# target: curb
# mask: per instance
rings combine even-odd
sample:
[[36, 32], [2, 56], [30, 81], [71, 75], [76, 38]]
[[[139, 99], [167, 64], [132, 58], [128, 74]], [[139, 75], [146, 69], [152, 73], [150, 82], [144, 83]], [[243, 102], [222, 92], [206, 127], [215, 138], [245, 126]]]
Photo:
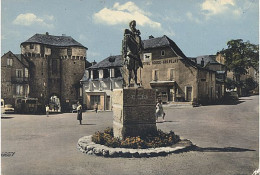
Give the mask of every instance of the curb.
[[83, 153], [87, 154], [88, 155], [94, 155], [108, 157], [124, 157], [129, 158], [133, 157], [135, 158], [139, 158], [146, 157], [144, 158], [150, 157], [165, 156], [169, 154], [175, 153], [179, 153], [187, 150], [193, 146], [192, 142], [188, 140], [182, 140], [176, 144], [175, 144], [170, 147], [149, 148], [145, 149], [139, 149], [119, 148], [113, 148], [98, 144], [94, 143], [91, 139], [92, 135], [88, 136], [84, 136], [78, 140], [77, 149]]

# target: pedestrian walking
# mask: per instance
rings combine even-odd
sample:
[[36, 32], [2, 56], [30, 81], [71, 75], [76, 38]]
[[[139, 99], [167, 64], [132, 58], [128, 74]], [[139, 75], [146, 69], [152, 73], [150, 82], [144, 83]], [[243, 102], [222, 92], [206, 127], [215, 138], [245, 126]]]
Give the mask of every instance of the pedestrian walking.
[[96, 114], [98, 110], [98, 103], [96, 103], [94, 107], [95, 109]]
[[77, 120], [79, 120], [81, 126], [82, 122], [81, 124], [82, 118], [82, 107], [80, 103], [78, 101], [77, 104]]
[[162, 106], [162, 102], [160, 99], [156, 105], [156, 115], [155, 113], [156, 117], [156, 123], [158, 121], [158, 117], [162, 117], [164, 123], [165, 119], [164, 121], [165, 114]]
[[50, 109], [49, 110], [49, 105], [47, 103], [46, 108], [46, 116], [49, 117], [49, 113]]

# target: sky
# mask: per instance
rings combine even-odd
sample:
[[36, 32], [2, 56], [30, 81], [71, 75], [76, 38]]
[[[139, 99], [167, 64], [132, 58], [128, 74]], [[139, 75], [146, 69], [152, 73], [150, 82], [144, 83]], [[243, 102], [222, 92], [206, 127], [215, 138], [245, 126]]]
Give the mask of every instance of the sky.
[[136, 28], [140, 30], [142, 39], [145, 40], [151, 35], [158, 37], [165, 35], [172, 39], [179, 47], [187, 57], [193, 57], [214, 54], [226, 47], [226, 43], [232, 39], [242, 39], [255, 44], [259, 43], [259, 0], [155, 0], [119, 0], [115, 1], [111, 0], [1, 0], [1, 56], [9, 50], [16, 54], [21, 53], [19, 45], [37, 33], [44, 34], [48, 31], [50, 35], [60, 36], [63, 34], [70, 36], [88, 48], [87, 55], [87, 60], [91, 62], [94, 61], [98, 62], [112, 55], [120, 55], [124, 29], [129, 28], [129, 22], [136, 19], [137, 23]]

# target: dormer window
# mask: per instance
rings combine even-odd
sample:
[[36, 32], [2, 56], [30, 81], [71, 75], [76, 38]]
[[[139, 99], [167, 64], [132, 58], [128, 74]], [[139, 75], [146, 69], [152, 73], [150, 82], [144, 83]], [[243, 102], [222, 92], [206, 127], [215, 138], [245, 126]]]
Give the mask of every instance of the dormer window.
[[98, 70], [93, 70], [93, 79], [98, 79], [99, 78], [99, 74]]
[[165, 56], [165, 50], [162, 50], [161, 52], [161, 56]]
[[109, 70], [108, 69], [104, 69], [103, 72], [103, 78], [109, 78]]
[[114, 70], [115, 78], [122, 77], [122, 75], [120, 69], [121, 68], [115, 68]]

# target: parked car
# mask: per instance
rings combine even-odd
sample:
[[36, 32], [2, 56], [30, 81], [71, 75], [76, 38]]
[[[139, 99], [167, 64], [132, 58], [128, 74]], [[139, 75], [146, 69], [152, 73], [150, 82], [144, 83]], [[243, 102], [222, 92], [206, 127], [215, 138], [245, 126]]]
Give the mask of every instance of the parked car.
[[5, 113], [4, 104], [4, 99], [1, 99], [1, 114]]
[[[19, 113], [30, 113], [32, 114], [37, 112], [38, 108], [38, 99], [36, 98], [23, 98], [21, 99], [17, 99], [16, 102], [16, 112]], [[45, 108], [44, 109], [45, 111]]]
[[4, 106], [4, 110], [5, 112], [3, 113], [14, 113], [15, 111], [11, 104], [7, 104]]

